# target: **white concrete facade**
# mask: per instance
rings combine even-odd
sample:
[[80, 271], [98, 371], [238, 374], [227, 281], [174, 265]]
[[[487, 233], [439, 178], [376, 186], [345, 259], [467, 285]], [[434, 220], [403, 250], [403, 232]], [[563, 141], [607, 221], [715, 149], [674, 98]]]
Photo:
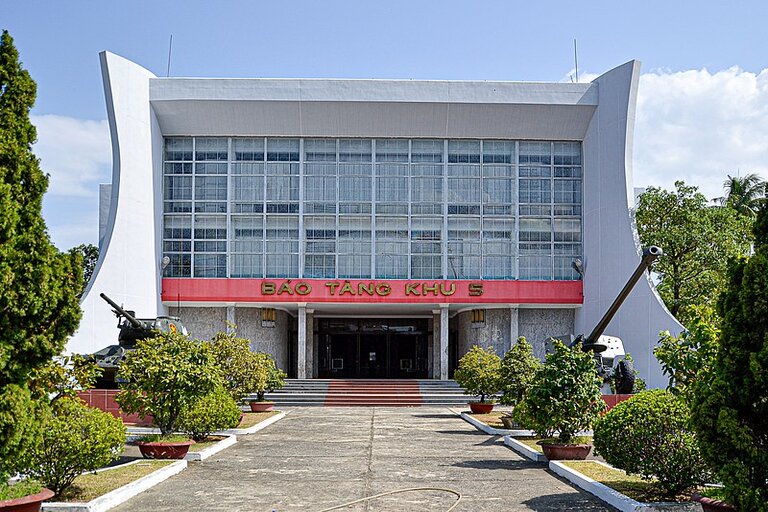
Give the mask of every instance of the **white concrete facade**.
[[[115, 319], [98, 295], [101, 291], [145, 318], [167, 314], [167, 306], [193, 307], [192, 304], [162, 304], [162, 187], [163, 136], [206, 136], [476, 138], [581, 141], [583, 150], [583, 306], [569, 309], [566, 316], [558, 316], [558, 325], [573, 325], [576, 333], [589, 333], [640, 261], [640, 249], [629, 205], [632, 200], [632, 143], [639, 65], [635, 60], [608, 72], [591, 83], [538, 83], [380, 80], [156, 78], [141, 66], [106, 51], [101, 58], [113, 150], [113, 174], [108, 218], [96, 270], [81, 301], [84, 317], [67, 350], [87, 354], [116, 340]], [[643, 377], [654, 387], [666, 384], [651, 351], [662, 329], [678, 333], [682, 328], [665, 309], [649, 280], [643, 278], [605, 332], [622, 338]], [[449, 361], [449, 318], [460, 314], [457, 308], [437, 303], [417, 310], [420, 315], [434, 319], [431, 374], [436, 378], [447, 378]], [[287, 309], [298, 318], [298, 375], [310, 377], [317, 373], [311, 324], [312, 310], [298, 303]], [[526, 324], [548, 306], [511, 303], [504, 305], [508, 344], [527, 328]], [[237, 317], [238, 304], [210, 303], [193, 306], [224, 308], [227, 320]], [[390, 309], [368, 309], [355, 313], [385, 315]]]

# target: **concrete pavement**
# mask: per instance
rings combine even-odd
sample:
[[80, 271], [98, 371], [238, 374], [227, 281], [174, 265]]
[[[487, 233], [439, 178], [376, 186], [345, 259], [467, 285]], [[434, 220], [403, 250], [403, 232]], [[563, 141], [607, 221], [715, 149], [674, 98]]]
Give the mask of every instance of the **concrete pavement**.
[[[239, 436], [239, 443], [206, 461], [191, 464], [187, 470], [118, 507], [115, 511], [305, 511], [316, 512], [366, 496], [410, 487], [436, 487], [453, 489], [464, 496], [456, 511], [604, 511], [613, 509], [546, 471], [545, 465], [527, 461], [503, 445], [501, 438], [482, 434], [445, 408], [295, 408], [282, 420], [253, 435]], [[444, 512], [456, 501], [454, 495], [432, 491], [419, 491], [395, 495], [348, 507], [344, 511], [397, 511]]]

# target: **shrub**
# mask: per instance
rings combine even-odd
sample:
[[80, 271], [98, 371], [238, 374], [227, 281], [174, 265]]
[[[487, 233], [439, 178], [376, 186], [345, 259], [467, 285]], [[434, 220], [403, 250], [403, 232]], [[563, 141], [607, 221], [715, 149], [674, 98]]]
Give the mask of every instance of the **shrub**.
[[458, 384], [465, 389], [466, 394], [479, 396], [481, 404], [486, 402], [486, 396], [492, 395], [500, 390], [500, 380], [501, 360], [492, 347], [485, 349], [475, 345], [460, 359], [458, 368], [455, 373], [455, 379]]
[[254, 371], [255, 381], [254, 390], [257, 394], [257, 401], [264, 401], [264, 396], [266, 392], [271, 392], [284, 386], [284, 380], [287, 375], [282, 370], [277, 367], [276, 363], [271, 355], [267, 353], [254, 352]]
[[246, 395], [257, 390], [258, 378], [255, 369], [260, 362], [258, 357], [250, 348], [249, 340], [237, 337], [235, 333], [218, 332], [209, 343], [213, 356], [223, 376], [225, 388], [237, 403]]
[[191, 406], [194, 401], [212, 391], [222, 380], [219, 369], [215, 365], [209, 346], [192, 340], [180, 333], [159, 333], [156, 337], [138, 341], [135, 350], [131, 352], [121, 364], [118, 373], [118, 378], [125, 381], [115, 400], [126, 413], [137, 413], [143, 416], [152, 415], [155, 424], [161, 431], [162, 435], [171, 434], [176, 429], [179, 416], [183, 410]]
[[677, 337], [672, 336], [668, 331], [661, 332], [661, 338], [653, 352], [661, 364], [663, 372], [669, 379], [667, 389], [674, 394], [680, 395], [690, 403], [695, 383], [699, 377], [708, 374], [711, 370], [717, 351], [719, 331], [716, 325], [714, 312], [710, 309], [705, 307], [691, 307], [689, 313], [690, 319], [687, 325], [687, 329]]
[[516, 344], [505, 354], [500, 366], [500, 390], [502, 394], [500, 401], [503, 405], [515, 406], [521, 401], [529, 389], [535, 373], [540, 369], [541, 363], [533, 354], [533, 348], [524, 337], [519, 337]]
[[46, 413], [42, 424], [43, 430], [43, 441], [33, 453], [30, 474], [58, 495], [73, 483], [75, 478], [83, 472], [95, 470], [118, 458], [124, 446], [126, 433], [122, 421], [108, 413], [97, 409], [88, 407], [80, 399], [64, 397], [60, 399]]
[[222, 387], [198, 399], [188, 408], [183, 411], [179, 419], [179, 426], [181, 430], [187, 433], [196, 441], [201, 441], [215, 431], [235, 427], [240, 423], [241, 412], [232, 396]]
[[701, 374], [695, 386], [692, 407], [692, 419], [704, 456], [723, 484], [726, 499], [740, 510], [768, 511], [768, 206], [764, 205], [758, 214], [754, 226], [755, 254], [748, 259], [731, 264], [728, 287], [721, 297], [718, 306], [722, 320], [720, 338], [710, 374]]
[[683, 490], [703, 483], [706, 475], [705, 467], [695, 436], [689, 427], [689, 408], [683, 400], [664, 390], [652, 390], [640, 393], [617, 405], [597, 422], [594, 431], [594, 442], [597, 452], [610, 464], [631, 474], [637, 474], [646, 479], [656, 478], [660, 489], [667, 495], [671, 497]]
[[28, 387], [11, 384], [0, 388], [0, 441], [0, 488], [6, 482], [11, 475], [21, 471], [28, 466], [28, 456], [40, 441], [41, 432], [39, 420], [40, 412], [43, 406], [41, 402], [33, 400]]
[[529, 427], [542, 437], [552, 437], [557, 433], [557, 442], [569, 444], [579, 431], [590, 429], [606, 406], [599, 391], [602, 380], [597, 374], [591, 354], [582, 351], [580, 344], [571, 349], [558, 340], [552, 339], [554, 352], [547, 355], [546, 361], [540, 370], [535, 374], [529, 390], [522, 401], [515, 410], [514, 417], [520, 423]]

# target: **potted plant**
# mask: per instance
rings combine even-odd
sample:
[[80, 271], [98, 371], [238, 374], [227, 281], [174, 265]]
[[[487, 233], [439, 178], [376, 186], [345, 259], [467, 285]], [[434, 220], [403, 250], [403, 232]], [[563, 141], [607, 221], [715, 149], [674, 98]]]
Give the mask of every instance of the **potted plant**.
[[259, 352], [253, 353], [253, 369], [254, 381], [253, 390], [257, 395], [256, 401], [250, 401], [250, 407], [253, 412], [264, 412], [271, 411], [274, 406], [274, 402], [265, 400], [265, 393], [270, 392], [283, 387], [286, 374], [276, 366], [276, 363], [270, 354]]
[[[512, 407], [512, 411], [522, 401], [530, 386], [535, 374], [541, 367], [541, 362], [534, 356], [532, 347], [525, 337], [519, 337], [516, 344], [505, 354], [500, 366], [500, 389], [501, 393], [500, 404]], [[509, 429], [520, 427], [511, 412], [500, 418], [505, 427]]]
[[485, 349], [475, 345], [460, 359], [458, 368], [455, 373], [455, 380], [465, 390], [465, 394], [474, 395], [480, 398], [479, 402], [469, 402], [470, 411], [474, 414], [486, 414], [492, 412], [495, 402], [493, 395], [499, 391], [499, 380], [501, 360], [492, 347]]
[[161, 435], [156, 438], [146, 438], [136, 442], [145, 458], [183, 458], [194, 441], [185, 436], [172, 436], [178, 429], [178, 422], [183, 412], [193, 405], [195, 401], [213, 391], [222, 379], [208, 345], [194, 341], [182, 333], [159, 333], [156, 337], [138, 341], [135, 349], [121, 364], [117, 377], [124, 383], [115, 399], [123, 411], [138, 414], [143, 417], [152, 416], [154, 425], [160, 429]]
[[529, 389], [523, 400], [515, 410], [514, 416], [520, 422], [529, 427], [545, 439], [540, 442], [546, 456], [551, 460], [568, 459], [585, 459], [593, 446], [575, 437], [579, 432], [590, 429], [606, 407], [600, 392], [601, 379], [597, 374], [591, 355], [582, 351], [580, 345], [573, 348], [568, 347], [558, 340], [553, 340], [554, 352], [547, 355], [546, 361], [540, 371], [536, 372]]

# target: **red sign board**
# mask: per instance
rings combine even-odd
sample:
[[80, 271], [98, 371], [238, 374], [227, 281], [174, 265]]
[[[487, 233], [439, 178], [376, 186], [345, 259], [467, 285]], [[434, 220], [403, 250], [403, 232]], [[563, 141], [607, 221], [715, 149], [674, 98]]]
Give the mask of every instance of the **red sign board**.
[[448, 303], [583, 304], [583, 287], [581, 281], [525, 281], [405, 280], [329, 280], [307, 279], [241, 279], [163, 278], [162, 300], [169, 303], [178, 302], [303, 303], [421, 303], [425, 304]]

